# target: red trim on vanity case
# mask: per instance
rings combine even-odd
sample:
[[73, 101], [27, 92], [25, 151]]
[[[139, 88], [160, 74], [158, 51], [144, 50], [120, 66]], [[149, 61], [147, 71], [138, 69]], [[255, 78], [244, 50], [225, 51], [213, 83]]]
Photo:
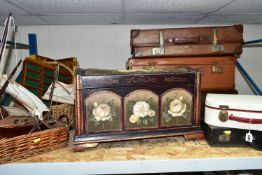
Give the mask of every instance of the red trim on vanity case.
[[[230, 108], [225, 110], [230, 111], [244, 112], [257, 113], [261, 113], [262, 115], [262, 111], [247, 110], [236, 109], [234, 109]], [[205, 106], [205, 107], [218, 110], [221, 110], [221, 108], [217, 107], [213, 107], [206, 105]]]
[[229, 120], [235, 121], [243, 123], [256, 124], [262, 124], [262, 119], [247, 118], [238, 117], [238, 116], [229, 115]]

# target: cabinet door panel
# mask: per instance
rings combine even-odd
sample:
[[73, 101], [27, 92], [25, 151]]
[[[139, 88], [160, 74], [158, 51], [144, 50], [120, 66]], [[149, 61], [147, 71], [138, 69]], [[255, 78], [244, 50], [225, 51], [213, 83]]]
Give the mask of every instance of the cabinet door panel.
[[191, 125], [192, 121], [193, 113], [193, 98], [192, 94], [185, 90], [181, 88], [176, 88], [167, 91], [162, 95], [161, 100], [161, 126], [166, 127], [178, 126]]
[[84, 101], [85, 101], [86, 123], [86, 131], [90, 133], [91, 132], [100, 132], [113, 131], [117, 131], [122, 130], [121, 119], [122, 112], [121, 105], [121, 97], [118, 95], [112, 92], [108, 91], [100, 91], [98, 92], [92, 93], [92, 94], [86, 97]]
[[126, 129], [142, 129], [157, 128], [159, 125], [159, 119], [158, 106], [159, 96], [150, 90], [140, 89], [141, 90], [136, 90], [130, 93], [125, 97], [124, 102], [124, 106], [125, 108], [124, 112], [125, 124]]

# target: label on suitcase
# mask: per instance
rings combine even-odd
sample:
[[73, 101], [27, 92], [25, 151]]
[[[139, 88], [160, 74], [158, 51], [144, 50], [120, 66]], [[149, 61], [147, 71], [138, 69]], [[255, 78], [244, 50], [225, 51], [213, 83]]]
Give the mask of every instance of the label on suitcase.
[[235, 89], [235, 69], [236, 59], [232, 56], [218, 56], [214, 57], [187, 57], [165, 58], [130, 58], [127, 63], [127, 67], [130, 69], [151, 69], [171, 67], [181, 67], [186, 66], [195, 69], [199, 70], [201, 74], [201, 91], [230, 91]]
[[236, 128], [240, 129], [253, 130], [262, 131], [262, 96], [252, 95], [242, 95], [220, 94], [208, 94], [206, 98], [205, 107], [205, 123], [210, 125], [222, 127]]
[[243, 25], [235, 25], [233, 26], [219, 26], [205, 27], [183, 28], [158, 29], [140, 30], [131, 30], [131, 40], [130, 44], [132, 49], [132, 55], [136, 57], [157, 56], [167, 56], [208, 55], [242, 54], [243, 30]]

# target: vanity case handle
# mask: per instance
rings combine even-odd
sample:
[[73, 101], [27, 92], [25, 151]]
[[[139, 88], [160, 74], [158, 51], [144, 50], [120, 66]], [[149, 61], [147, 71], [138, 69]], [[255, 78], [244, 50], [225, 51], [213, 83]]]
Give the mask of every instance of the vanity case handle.
[[262, 119], [258, 119], [246, 118], [241, 117], [232, 115], [229, 115], [228, 119], [234, 121], [236, 121], [242, 123], [258, 124], [262, 124]]

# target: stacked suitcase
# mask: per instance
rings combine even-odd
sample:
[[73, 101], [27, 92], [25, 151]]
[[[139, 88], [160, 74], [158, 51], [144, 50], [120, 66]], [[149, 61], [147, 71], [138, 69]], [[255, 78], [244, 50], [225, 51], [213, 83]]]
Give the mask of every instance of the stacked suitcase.
[[[238, 93], [235, 89], [235, 68], [236, 60], [242, 52], [243, 34], [243, 25], [234, 25], [232, 26], [219, 26], [205, 27], [183, 28], [158, 29], [138, 30], [131, 30], [130, 40], [131, 51], [132, 57], [127, 62], [127, 69], [150, 69], [170, 67], [181, 67], [186, 66], [201, 71], [201, 87], [202, 101], [204, 104], [205, 97], [208, 92], [225, 93]], [[202, 105], [202, 111], [204, 109]]]
[[[200, 117], [204, 117], [204, 107], [206, 94], [209, 93], [236, 94], [238, 92], [235, 88], [235, 70], [236, 60], [242, 52], [243, 34], [243, 25], [234, 25], [232, 26], [215, 26], [205, 27], [183, 28], [159, 29], [137, 30], [131, 30], [130, 43], [132, 57], [127, 60], [127, 68], [136, 70], [145, 69], [153, 69], [171, 67], [190, 67], [201, 72], [201, 87], [202, 103], [201, 108], [202, 113]], [[211, 130], [214, 128], [208, 128]]]

